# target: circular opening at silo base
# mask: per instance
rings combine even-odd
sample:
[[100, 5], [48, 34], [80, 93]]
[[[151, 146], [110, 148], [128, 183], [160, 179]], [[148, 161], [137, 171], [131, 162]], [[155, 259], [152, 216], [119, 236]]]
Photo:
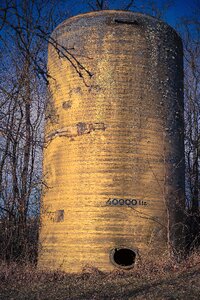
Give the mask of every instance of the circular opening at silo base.
[[111, 251], [111, 259], [112, 263], [118, 267], [126, 269], [132, 268], [134, 266], [136, 258], [136, 252], [133, 250], [129, 248], [116, 248]]

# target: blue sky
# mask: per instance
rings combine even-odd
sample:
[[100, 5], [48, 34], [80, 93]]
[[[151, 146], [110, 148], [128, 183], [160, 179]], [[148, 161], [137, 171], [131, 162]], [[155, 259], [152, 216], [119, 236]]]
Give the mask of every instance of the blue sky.
[[[178, 18], [184, 16], [191, 15], [194, 9], [195, 5], [195, 1], [191, 0], [175, 0], [174, 2], [174, 6], [168, 11], [167, 16], [167, 20], [171, 25], [175, 25], [178, 20]], [[158, 1], [161, 2], [162, 4], [162, 1]]]
[[[195, 5], [195, 2], [199, 2], [199, 0], [173, 0], [174, 4], [172, 6], [168, 11], [165, 19], [171, 26], [175, 27], [178, 22], [180, 17], [188, 15], [190, 15], [194, 9]], [[87, 4], [87, 1], [81, 0], [73, 0], [69, 2], [67, 0], [65, 4], [65, 9], [67, 9], [70, 14], [71, 15], [75, 15], [81, 13], [87, 12], [87, 11], [91, 10]], [[129, 1], [121, 0], [111, 0], [107, 2], [109, 2], [110, 8], [114, 9], [118, 9], [124, 6], [124, 3], [126, 3]], [[159, 6], [163, 6], [161, 5], [167, 1], [164, 0], [156, 0]], [[140, 6], [142, 3], [146, 3], [149, 1], [136, 0], [138, 1], [135, 1], [140, 3]], [[89, 1], [92, 2], [96, 2], [94, 1]]]

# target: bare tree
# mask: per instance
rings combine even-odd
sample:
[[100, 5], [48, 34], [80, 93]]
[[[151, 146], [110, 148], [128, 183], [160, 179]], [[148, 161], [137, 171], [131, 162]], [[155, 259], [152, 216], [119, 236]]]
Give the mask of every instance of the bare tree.
[[1, 109], [0, 117], [1, 121], [0, 130], [1, 134], [0, 141], [0, 204], [1, 224], [4, 224], [2, 234], [1, 249], [5, 259], [23, 258], [27, 255], [29, 243], [29, 228], [30, 220], [38, 216], [40, 204], [39, 200], [41, 191], [41, 175], [44, 117], [47, 97], [46, 92], [47, 75], [46, 64], [48, 37], [54, 26], [54, 20], [55, 14], [53, 2], [47, 7], [44, 5], [49, 1], [24, 0], [22, 1], [10, 1], [13, 6], [6, 6], [6, 16], [12, 11], [12, 15], [6, 18], [2, 27], [1, 51], [3, 59], [1, 65], [0, 101]]
[[94, 0], [96, 1], [87, 1], [89, 8], [95, 11], [96, 10], [106, 10], [114, 8], [112, 7], [116, 8], [126, 10], [132, 9], [135, 5], [135, 0], [123, 1], [119, 4], [115, 3], [118, 1], [99, 0]]
[[88, 0], [90, 1], [86, 1], [88, 4], [89, 8], [95, 11], [96, 10], [118, 9], [127, 10], [132, 10], [149, 14], [160, 19], [164, 19], [167, 12], [173, 5], [174, 4], [173, 0], [167, 0], [163, 1], [160, 5], [157, 1], [153, 0], [148, 0], [144, 1], [138, 0], [126, 0], [118, 2], [114, 0], [114, 1], [103, 0], [101, 1], [97, 0], [97, 1]]
[[97, 0], [95, 1], [91, 1], [88, 3], [89, 7], [93, 10], [100, 10], [109, 9], [107, 1], [103, 0]]
[[199, 245], [200, 239], [199, 233], [200, 225], [200, 181], [199, 183], [200, 175], [200, 6], [198, 0], [192, 4], [194, 4], [194, 11], [191, 16], [182, 18], [178, 29], [182, 37], [184, 48], [184, 66], [185, 80], [184, 84], [185, 88], [184, 92], [185, 102], [185, 151], [186, 173], [186, 200], [187, 204], [186, 219], [186, 224], [188, 228], [188, 234], [186, 238], [187, 246], [191, 249]]
[[162, 1], [159, 5], [159, 2], [152, 0], [148, 0], [146, 1], [139, 1], [138, 5], [136, 6], [141, 10], [139, 11], [147, 13], [149, 14], [159, 19], [160, 19], [164, 20], [166, 15], [166, 14], [171, 7], [173, 7], [174, 3], [174, 1], [172, 0], [168, 0]]
[[187, 186], [188, 196], [191, 200], [188, 201], [189, 205], [194, 212], [199, 209], [200, 193], [199, 195], [200, 189], [199, 181], [200, 163], [199, 161], [200, 157], [200, 103], [199, 99], [200, 95], [200, 21], [199, 24], [194, 20], [184, 20], [183, 24], [184, 28], [184, 33], [183, 37], [184, 42], [185, 64], [185, 136], [187, 172]]

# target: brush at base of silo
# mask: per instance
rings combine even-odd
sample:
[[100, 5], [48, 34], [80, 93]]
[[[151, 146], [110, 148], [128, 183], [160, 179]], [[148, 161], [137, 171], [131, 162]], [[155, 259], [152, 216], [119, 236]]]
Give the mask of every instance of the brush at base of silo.
[[160, 257], [169, 253], [170, 249], [179, 252], [183, 244], [184, 175], [183, 112], [183, 78], [182, 43], [176, 32], [168, 25], [152, 17], [137, 13], [121, 11], [103, 11], [84, 14], [66, 20], [54, 30], [49, 47], [49, 55], [48, 66], [51, 77], [50, 82], [50, 89], [52, 97], [49, 121], [46, 126], [46, 146], [44, 152], [44, 170], [45, 180], [48, 187], [44, 192], [41, 217], [42, 221], [40, 240], [42, 247], [38, 261], [39, 267], [51, 269], [61, 269], [67, 272], [80, 272], [87, 265], [98, 268], [103, 271], [110, 271], [117, 267], [127, 269], [132, 268], [139, 257]]

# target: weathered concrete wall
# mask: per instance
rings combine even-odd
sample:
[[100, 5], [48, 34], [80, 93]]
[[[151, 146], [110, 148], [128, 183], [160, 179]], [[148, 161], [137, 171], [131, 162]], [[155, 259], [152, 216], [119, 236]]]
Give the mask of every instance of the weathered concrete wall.
[[[54, 108], [54, 122], [47, 122], [46, 131], [47, 146], [44, 153], [44, 175], [48, 186], [43, 197], [42, 227], [40, 237], [43, 249], [39, 257], [39, 266], [53, 269], [60, 268], [68, 272], [80, 272], [85, 265], [91, 265], [105, 271], [114, 269], [113, 259], [116, 263], [121, 259], [120, 265], [132, 265], [121, 257], [116, 259], [112, 257], [115, 249], [127, 248], [135, 251], [136, 256], [166, 255], [168, 248], [168, 238], [171, 237], [174, 246], [178, 246], [181, 238], [178, 224], [181, 220], [181, 211], [183, 207], [184, 183], [183, 116], [183, 85], [182, 46], [180, 38], [171, 27], [151, 17], [136, 13], [120, 11], [102, 11], [77, 16], [67, 20], [57, 27], [52, 36], [60, 44], [70, 52], [57, 52], [53, 46], [49, 45], [49, 70], [51, 75], [50, 86]], [[65, 54], [69, 57], [74, 66], [66, 59]], [[82, 67], [91, 73], [91, 77]], [[124, 251], [125, 256], [130, 254]]]

